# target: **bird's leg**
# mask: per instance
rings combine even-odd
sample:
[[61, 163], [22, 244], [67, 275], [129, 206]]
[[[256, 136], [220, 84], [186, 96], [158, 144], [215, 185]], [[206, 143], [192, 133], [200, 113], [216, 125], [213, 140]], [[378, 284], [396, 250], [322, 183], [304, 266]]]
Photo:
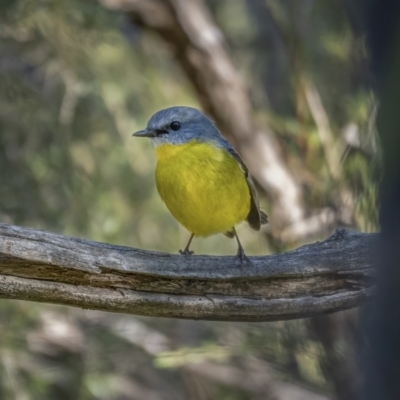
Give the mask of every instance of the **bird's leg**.
[[194, 253], [194, 252], [189, 250], [190, 245], [194, 236], [194, 234], [192, 233], [186, 246], [183, 251], [181, 250], [179, 250], [179, 253], [183, 255], [193, 255]]
[[241, 262], [242, 264], [244, 261], [251, 265], [252, 264], [249, 258], [247, 257], [241, 244], [235, 228], [233, 228], [233, 229], [238, 246], [238, 248], [236, 256]]

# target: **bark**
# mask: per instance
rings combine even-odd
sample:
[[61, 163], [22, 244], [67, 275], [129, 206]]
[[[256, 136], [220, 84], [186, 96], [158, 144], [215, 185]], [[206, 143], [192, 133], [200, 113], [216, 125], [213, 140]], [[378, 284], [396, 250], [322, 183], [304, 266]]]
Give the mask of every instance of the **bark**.
[[372, 253], [378, 235], [339, 230], [326, 241], [304, 246], [290, 252], [268, 256], [250, 257], [252, 265], [242, 264], [233, 256], [216, 257], [208, 256], [184, 256], [153, 252], [84, 240], [12, 225], [0, 224], [0, 298], [17, 299], [62, 304], [79, 307], [149, 316], [215, 320], [244, 321], [262, 321], [281, 320], [307, 317], [355, 307], [367, 301], [373, 292], [374, 278]]

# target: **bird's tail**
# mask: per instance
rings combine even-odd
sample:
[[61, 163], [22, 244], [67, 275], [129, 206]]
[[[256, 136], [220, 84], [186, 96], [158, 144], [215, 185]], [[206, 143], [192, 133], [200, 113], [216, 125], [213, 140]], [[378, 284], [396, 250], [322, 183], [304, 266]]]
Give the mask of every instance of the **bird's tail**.
[[264, 213], [264, 212], [260, 210], [260, 216], [261, 224], [263, 225], [268, 223], [268, 218], [267, 214]]

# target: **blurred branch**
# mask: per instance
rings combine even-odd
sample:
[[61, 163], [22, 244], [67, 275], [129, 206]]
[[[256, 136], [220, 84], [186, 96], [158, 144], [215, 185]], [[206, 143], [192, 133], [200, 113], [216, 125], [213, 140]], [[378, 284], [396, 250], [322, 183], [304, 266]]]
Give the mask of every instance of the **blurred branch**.
[[146, 251], [84, 240], [12, 225], [0, 224], [0, 298], [18, 299], [63, 304], [85, 308], [152, 316], [211, 320], [252, 321], [284, 320], [322, 314], [355, 307], [363, 303], [370, 297], [374, 282], [372, 250], [377, 238], [377, 234], [364, 234], [340, 229], [326, 241], [304, 246], [292, 252], [262, 257], [251, 257], [252, 265], [243, 265], [235, 258], [230, 256], [222, 257], [200, 256], [187, 257]]
[[328, 116], [322, 103], [322, 101], [318, 91], [312, 82], [308, 79], [303, 79], [302, 82], [306, 99], [311, 113], [316, 125], [318, 134], [326, 159], [330, 172], [334, 180], [339, 181], [342, 176], [342, 168], [340, 158], [339, 141], [335, 139], [330, 127]]
[[226, 50], [225, 41], [222, 33], [217, 26], [203, 1], [193, 0], [100, 0], [106, 7], [126, 11], [134, 24], [157, 33], [168, 43], [177, 61], [193, 85], [203, 109], [214, 119], [226, 137], [233, 143], [244, 159], [251, 173], [261, 186], [270, 196], [273, 203], [272, 233], [277, 238], [281, 228], [301, 220], [305, 213], [303, 205], [301, 188], [285, 165], [280, 153], [278, 143], [267, 129], [260, 131], [253, 121], [251, 113], [251, 102], [245, 86]]
[[62, 125], [70, 125], [73, 120], [75, 112], [79, 99], [86, 91], [84, 87], [78, 80], [71, 71], [67, 69], [62, 69], [61, 74], [65, 84], [65, 93], [60, 107], [59, 120]]
[[334, 227], [337, 221], [337, 217], [335, 211], [329, 207], [316, 211], [313, 215], [283, 229], [279, 238], [285, 243], [295, 243], [301, 240], [304, 241], [322, 234], [322, 233], [329, 234]]
[[344, 145], [341, 138], [336, 139], [330, 127], [329, 118], [324, 107], [318, 90], [310, 79], [302, 78], [302, 85], [307, 103], [316, 125], [319, 138], [323, 149], [330, 174], [338, 187], [338, 202], [337, 206], [338, 210], [336, 214], [336, 220], [348, 225], [354, 225], [354, 207], [355, 199], [352, 191], [342, 180], [343, 173], [341, 161], [341, 158], [345, 150]]

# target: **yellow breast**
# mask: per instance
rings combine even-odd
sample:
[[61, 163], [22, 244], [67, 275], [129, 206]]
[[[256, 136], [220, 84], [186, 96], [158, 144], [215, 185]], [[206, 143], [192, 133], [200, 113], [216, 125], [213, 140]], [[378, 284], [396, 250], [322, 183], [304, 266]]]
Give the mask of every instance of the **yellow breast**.
[[206, 236], [220, 232], [226, 232], [247, 217], [250, 207], [250, 192], [243, 172], [236, 160], [225, 150], [212, 145], [196, 141], [192, 141], [186, 144], [174, 145], [166, 144], [156, 147], [157, 162], [156, 173], [156, 182], [159, 193], [172, 215], [186, 228], [197, 236]]

